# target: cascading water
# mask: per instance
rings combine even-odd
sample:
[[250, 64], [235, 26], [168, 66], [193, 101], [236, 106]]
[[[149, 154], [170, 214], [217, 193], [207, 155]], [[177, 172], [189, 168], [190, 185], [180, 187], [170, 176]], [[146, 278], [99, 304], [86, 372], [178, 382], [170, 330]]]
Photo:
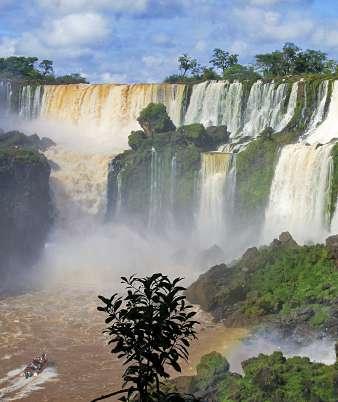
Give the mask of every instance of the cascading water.
[[201, 123], [206, 126], [217, 125], [221, 124], [226, 125], [232, 137], [241, 136], [247, 136], [254, 137], [261, 133], [266, 127], [271, 127], [276, 131], [280, 131], [284, 129], [292, 118], [296, 106], [298, 91], [298, 83], [293, 83], [286, 110], [284, 112], [284, 105], [287, 100], [288, 90], [288, 84], [263, 83], [262, 81], [257, 81], [252, 85], [247, 102], [245, 98], [242, 83], [236, 82], [231, 83], [225, 82], [206, 82], [199, 84], [193, 86], [192, 94], [185, 117], [185, 124], [197, 123]]
[[327, 100], [329, 86], [329, 82], [330, 81], [326, 80], [325, 81], [321, 82], [319, 86], [319, 90], [317, 94], [316, 95], [316, 107], [311, 117], [308, 131], [310, 132], [315, 129], [316, 129], [319, 124], [323, 121], [325, 111], [325, 107]]
[[180, 126], [182, 119], [182, 110], [184, 102], [185, 85], [151, 84], [119, 85], [115, 84], [99, 85], [72, 85], [44, 86], [40, 115], [41, 119], [49, 121], [60, 121], [76, 126], [79, 132], [83, 131], [98, 143], [102, 143], [104, 149], [114, 143], [120, 142], [119, 146], [126, 147], [127, 137], [131, 131], [140, 128], [137, 122], [137, 118], [141, 110], [151, 102], [164, 104], [175, 125]]
[[258, 80], [252, 87], [249, 96], [245, 113], [243, 132], [243, 135], [254, 137], [261, 133], [265, 128], [270, 127], [276, 131], [280, 131], [284, 129], [290, 121], [293, 115], [296, 106], [298, 87], [298, 83], [293, 84], [286, 112], [283, 111], [287, 95], [288, 85], [284, 83], [277, 85], [274, 83], [264, 83]]
[[211, 82], [207, 81], [200, 84], [194, 85], [189, 105], [185, 117], [185, 124], [202, 123], [204, 126], [219, 125], [222, 120], [223, 105], [229, 86], [228, 82]]
[[338, 81], [335, 81], [333, 85], [332, 94], [329, 108], [327, 116], [323, 123], [316, 128], [308, 132], [305, 139], [308, 143], [312, 144], [319, 143], [327, 143], [333, 139], [338, 139]]
[[0, 110], [4, 115], [8, 115], [11, 111], [12, 95], [13, 95], [12, 86], [11, 82], [7, 80], [0, 80]]
[[159, 214], [161, 210], [161, 200], [162, 202], [160, 185], [161, 183], [161, 158], [158, 154], [154, 146], [151, 151], [151, 161], [150, 192], [149, 214], [148, 219], [148, 226], [150, 229], [154, 229], [158, 222]]
[[231, 198], [233, 180], [236, 175], [230, 174], [232, 165], [233, 155], [228, 153], [218, 152], [202, 153], [202, 165], [200, 174], [201, 178], [200, 202], [197, 220], [197, 227], [199, 240], [202, 247], [209, 247], [215, 244], [222, 246], [225, 240], [226, 228], [227, 212], [231, 206]]
[[277, 164], [271, 188], [269, 201], [265, 216], [265, 223], [263, 231], [263, 242], [267, 243], [284, 231], [289, 231], [296, 240], [302, 243], [310, 241], [322, 241], [329, 232], [329, 216], [328, 216], [332, 167], [332, 158], [330, 154], [333, 146], [332, 144], [320, 146], [313, 145], [309, 146], [300, 143], [285, 146], [282, 150]]
[[57, 222], [57, 226], [68, 230], [81, 232], [90, 222], [102, 222], [106, 209], [106, 197], [108, 166], [109, 162], [112, 158], [112, 155], [91, 154], [85, 154], [72, 151], [59, 146], [53, 146], [44, 152], [46, 157], [52, 162], [51, 183], [54, 201], [56, 207], [58, 212]]

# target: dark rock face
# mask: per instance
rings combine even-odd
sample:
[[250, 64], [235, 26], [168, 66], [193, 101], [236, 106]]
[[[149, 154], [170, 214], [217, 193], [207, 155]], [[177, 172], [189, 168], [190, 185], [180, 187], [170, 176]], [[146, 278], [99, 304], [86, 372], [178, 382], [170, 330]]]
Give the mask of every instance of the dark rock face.
[[326, 239], [326, 245], [328, 248], [330, 252], [330, 254], [335, 261], [336, 266], [338, 269], [338, 235], [333, 235], [335, 236], [331, 236]]
[[0, 270], [0, 274], [3, 280], [1, 285], [6, 287], [6, 281], [9, 281], [13, 273], [25, 270], [34, 264], [44, 246], [51, 221], [51, 206], [49, 190], [49, 181], [50, 169], [47, 159], [42, 155], [35, 151], [12, 148], [0, 149]]

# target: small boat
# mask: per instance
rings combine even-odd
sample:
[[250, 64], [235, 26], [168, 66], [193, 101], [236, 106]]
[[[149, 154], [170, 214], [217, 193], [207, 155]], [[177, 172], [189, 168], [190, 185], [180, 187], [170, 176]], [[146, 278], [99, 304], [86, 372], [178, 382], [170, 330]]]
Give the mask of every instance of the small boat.
[[42, 355], [34, 358], [31, 362], [28, 363], [24, 370], [23, 374], [25, 377], [27, 379], [31, 377], [36, 376], [42, 372], [47, 366], [48, 365], [48, 361], [46, 353], [42, 353]]

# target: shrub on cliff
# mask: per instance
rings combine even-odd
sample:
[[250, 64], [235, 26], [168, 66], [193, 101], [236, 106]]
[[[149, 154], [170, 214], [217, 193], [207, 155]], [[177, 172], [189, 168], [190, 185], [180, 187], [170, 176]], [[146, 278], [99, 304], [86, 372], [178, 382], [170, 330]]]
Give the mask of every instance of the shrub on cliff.
[[136, 150], [140, 148], [141, 144], [142, 144], [144, 139], [146, 138], [145, 134], [142, 130], [138, 130], [136, 131], [132, 131], [130, 135], [128, 137], [128, 144], [132, 150], [136, 151]]
[[137, 120], [147, 136], [151, 136], [157, 133], [162, 133], [175, 130], [175, 127], [173, 123], [167, 113], [165, 105], [158, 103], [150, 103], [147, 107], [142, 110]]

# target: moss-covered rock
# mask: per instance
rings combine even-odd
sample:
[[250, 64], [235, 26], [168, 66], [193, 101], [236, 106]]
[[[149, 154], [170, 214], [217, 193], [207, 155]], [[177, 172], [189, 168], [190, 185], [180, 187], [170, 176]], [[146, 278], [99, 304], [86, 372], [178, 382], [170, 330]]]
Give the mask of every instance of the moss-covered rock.
[[[299, 357], [285, 358], [281, 352], [275, 352], [270, 355], [261, 354], [257, 357], [251, 358], [241, 363], [245, 374], [241, 375], [232, 373], [226, 368], [227, 363], [224, 357], [214, 352], [202, 358], [200, 365], [204, 370], [199, 370], [195, 377], [186, 378], [186, 387], [183, 392], [193, 393], [200, 401], [237, 402], [307, 402], [311, 401], [336, 402], [338, 393], [338, 361], [332, 365], [311, 362], [307, 357]], [[180, 389], [179, 378], [173, 382]]]
[[203, 309], [212, 312], [215, 317], [225, 319], [229, 324], [235, 324], [241, 321], [253, 324], [259, 324], [263, 322], [268, 326], [272, 323], [286, 330], [290, 334], [299, 327], [307, 328], [311, 331], [324, 331], [338, 337], [338, 271], [335, 264], [335, 258], [328, 247], [323, 245], [299, 246], [284, 235], [278, 241], [274, 241], [269, 247], [262, 247], [258, 249], [251, 249], [244, 254], [242, 258], [228, 266], [224, 264], [216, 266], [200, 277], [187, 291], [187, 295], [190, 301], [201, 305]]
[[[173, 223], [184, 229], [191, 227], [195, 211], [196, 193], [201, 162], [201, 153], [210, 150], [214, 150], [229, 137], [225, 127], [215, 128], [209, 131], [199, 124], [190, 125], [164, 132], [158, 132], [158, 127], [169, 128], [161, 123], [152, 129], [151, 137], [142, 131], [133, 132], [129, 137], [129, 143], [132, 149], [117, 156], [111, 164], [108, 181], [108, 211], [110, 216], [115, 216], [118, 208], [118, 214], [129, 220], [140, 222], [145, 225], [157, 226], [161, 230]], [[140, 117], [143, 123], [146, 115], [149, 121], [167, 121], [162, 105], [151, 104], [141, 112]], [[121, 211], [118, 207], [118, 204], [123, 206]]]
[[150, 103], [147, 107], [142, 110], [137, 120], [147, 136], [151, 136], [156, 133], [162, 133], [170, 131], [175, 130], [175, 127], [173, 123], [167, 113], [165, 105], [158, 103]]

